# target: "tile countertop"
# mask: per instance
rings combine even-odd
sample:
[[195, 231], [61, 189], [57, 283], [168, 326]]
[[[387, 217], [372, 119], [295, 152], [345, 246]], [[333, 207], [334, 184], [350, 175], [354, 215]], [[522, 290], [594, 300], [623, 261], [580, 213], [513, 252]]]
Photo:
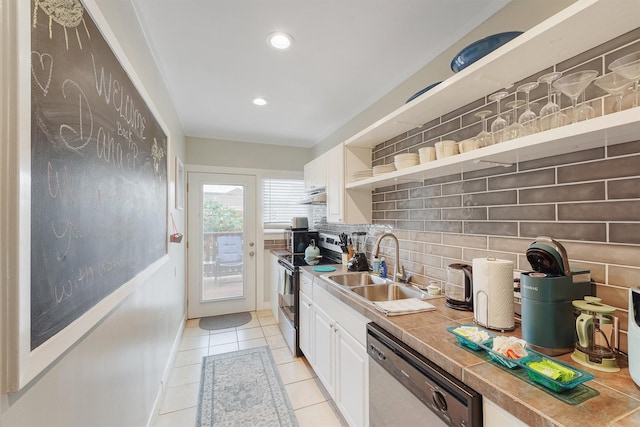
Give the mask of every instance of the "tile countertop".
[[[625, 365], [618, 374], [604, 373], [583, 367], [572, 361], [569, 354], [559, 356], [558, 359], [592, 373], [596, 378], [585, 384], [600, 394], [577, 405], [570, 405], [512, 375], [505, 370], [461, 347], [454, 336], [445, 330], [449, 326], [473, 323], [473, 313], [454, 310], [445, 306], [443, 298], [429, 299], [430, 303], [436, 306], [435, 311], [390, 317], [386, 317], [369, 305], [352, 296], [348, 292], [320, 278], [314, 281], [314, 286], [320, 286], [363, 315], [379, 325], [411, 347], [455, 376], [484, 396], [529, 425], [538, 426], [595, 426], [640, 426], [640, 388], [634, 384]], [[335, 265], [336, 271], [332, 273], [314, 273], [311, 267], [301, 267], [302, 273], [317, 276], [349, 272], [345, 265]], [[520, 327], [506, 335], [520, 336]]]

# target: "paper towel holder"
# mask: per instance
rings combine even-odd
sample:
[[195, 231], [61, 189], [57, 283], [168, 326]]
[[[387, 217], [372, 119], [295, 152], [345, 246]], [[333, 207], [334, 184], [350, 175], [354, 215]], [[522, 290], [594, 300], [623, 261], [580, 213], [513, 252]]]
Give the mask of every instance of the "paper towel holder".
[[485, 328], [495, 330], [502, 332], [512, 331], [516, 329], [515, 321], [513, 327], [503, 327], [493, 326], [489, 324], [489, 312], [488, 294], [483, 290], [477, 290], [474, 296], [474, 299], [479, 306], [480, 299], [479, 298], [480, 295], [484, 295], [485, 301], [485, 315], [486, 323], [482, 323], [478, 318], [478, 314], [474, 311], [474, 323]]
[[[474, 302], [474, 323], [486, 328], [503, 332], [516, 330], [515, 318], [513, 319], [513, 323], [509, 326], [499, 326], [490, 324], [489, 309], [489, 294], [483, 289], [474, 290], [473, 300]], [[481, 301], [484, 301], [484, 316], [485, 324], [480, 319], [480, 313]], [[487, 256], [486, 261], [497, 261], [497, 258], [493, 256]]]

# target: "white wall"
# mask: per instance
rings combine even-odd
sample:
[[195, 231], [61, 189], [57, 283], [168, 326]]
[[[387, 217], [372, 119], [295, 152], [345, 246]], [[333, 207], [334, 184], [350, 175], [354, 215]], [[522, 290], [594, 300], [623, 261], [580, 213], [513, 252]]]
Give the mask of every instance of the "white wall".
[[232, 167], [254, 169], [270, 169], [286, 171], [302, 171], [305, 163], [309, 162], [312, 158], [312, 150], [308, 148], [252, 143], [188, 137], [186, 141], [187, 163], [200, 165]]
[[[7, 427], [66, 426], [145, 426], [161, 391], [161, 382], [185, 315], [185, 245], [169, 244], [169, 261], [147, 281], [137, 286], [131, 295], [127, 298], [46, 370], [18, 393], [0, 395], [0, 426]], [[169, 188], [173, 190], [175, 179], [174, 156], [185, 157], [184, 137], [167, 92], [137, 25], [134, 12], [129, 1], [95, 0], [105, 17], [157, 110], [169, 133]], [[2, 66], [2, 81], [6, 82], [6, 71], [16, 66], [14, 61], [30, 57], [28, 45], [16, 55], [10, 53], [8, 49], [16, 36], [12, 14], [20, 2], [28, 8], [28, 1], [11, 0], [0, 4], [3, 43]], [[3, 246], [0, 265], [2, 297], [6, 296], [7, 287], [17, 274], [10, 270], [16, 251], [9, 245]], [[14, 201], [3, 184], [0, 224], [6, 229], [10, 202], [29, 203], [29, 200]], [[16, 113], [29, 115], [29, 111], [18, 112], [7, 109], [3, 92], [3, 108], [0, 113], [4, 126], [16, 121]], [[2, 148], [0, 153], [3, 180], [10, 169], [12, 150]], [[185, 220], [183, 212], [172, 209], [179, 230], [184, 232]], [[11, 349], [6, 347], [6, 330], [3, 330], [0, 351], [2, 357]], [[7, 134], [2, 132], [3, 146], [17, 141], [6, 141]], [[92, 1], [87, 1], [90, 10], [97, 9]], [[0, 315], [6, 314], [6, 306], [2, 306]], [[168, 201], [173, 207], [173, 191]]]

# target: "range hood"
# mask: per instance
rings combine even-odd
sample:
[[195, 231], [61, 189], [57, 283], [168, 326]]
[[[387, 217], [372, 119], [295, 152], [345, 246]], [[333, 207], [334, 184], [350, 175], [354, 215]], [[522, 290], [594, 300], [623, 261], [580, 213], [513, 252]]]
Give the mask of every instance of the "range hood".
[[305, 198], [299, 204], [316, 205], [326, 205], [326, 193], [325, 188], [319, 188], [311, 191], [307, 193]]

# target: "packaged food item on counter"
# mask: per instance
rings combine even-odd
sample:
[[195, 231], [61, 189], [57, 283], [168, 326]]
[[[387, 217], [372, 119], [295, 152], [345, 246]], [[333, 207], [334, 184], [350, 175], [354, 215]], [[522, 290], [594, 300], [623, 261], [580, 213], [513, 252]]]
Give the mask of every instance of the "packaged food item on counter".
[[492, 349], [496, 352], [505, 356], [511, 359], [519, 359], [528, 355], [526, 348], [526, 342], [518, 338], [514, 337], [500, 336], [496, 336], [493, 341], [493, 345]]

